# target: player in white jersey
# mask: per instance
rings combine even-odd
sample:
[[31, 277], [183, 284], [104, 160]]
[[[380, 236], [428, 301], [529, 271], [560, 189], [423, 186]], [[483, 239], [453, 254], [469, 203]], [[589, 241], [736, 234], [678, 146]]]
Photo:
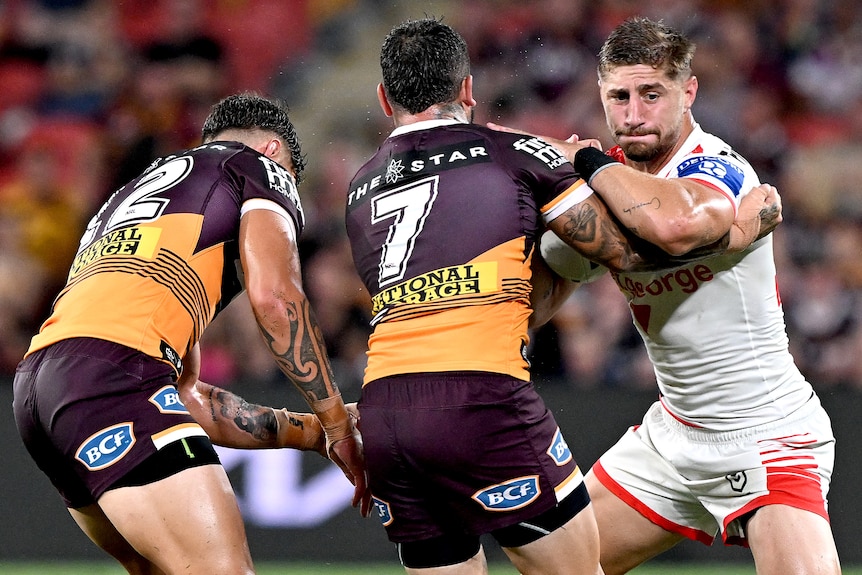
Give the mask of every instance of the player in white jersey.
[[[828, 517], [826, 500], [834, 459], [834, 440], [829, 419], [810, 384], [803, 378], [790, 355], [776, 277], [771, 236], [763, 237], [741, 253], [712, 256], [663, 273], [616, 273], [612, 275], [629, 302], [633, 320], [647, 347], [661, 394], [639, 425], [631, 427], [596, 463], [586, 477], [600, 531], [602, 567], [607, 575], [622, 574], [688, 538], [711, 544], [719, 533], [725, 543], [749, 546], [759, 574], [835, 574], [841, 571]], [[607, 122], [617, 146], [605, 153], [584, 143], [555, 141], [598, 195], [610, 201], [622, 191], [637, 199], [616, 216], [638, 219], [636, 234], [673, 254], [688, 252], [702, 234], [730, 226], [741, 199], [759, 180], [749, 164], [721, 140], [702, 131], [690, 112], [698, 85], [690, 67], [695, 45], [675, 30], [644, 18], [631, 18], [613, 30], [599, 54], [599, 86]]]

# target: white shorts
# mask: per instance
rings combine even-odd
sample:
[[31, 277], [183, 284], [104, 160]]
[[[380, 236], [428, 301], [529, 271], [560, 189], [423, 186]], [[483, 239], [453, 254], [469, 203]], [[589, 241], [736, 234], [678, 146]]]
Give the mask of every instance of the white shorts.
[[710, 545], [720, 530], [724, 543], [747, 546], [743, 523], [751, 512], [764, 505], [783, 504], [813, 512], [828, 519], [826, 497], [833, 467], [835, 442], [829, 418], [815, 395], [806, 404], [788, 417], [778, 422], [731, 432], [715, 432], [692, 427], [675, 419], [657, 401], [647, 412], [641, 425], [632, 427], [592, 466], [596, 478], [614, 494], [654, 523], [667, 530]]

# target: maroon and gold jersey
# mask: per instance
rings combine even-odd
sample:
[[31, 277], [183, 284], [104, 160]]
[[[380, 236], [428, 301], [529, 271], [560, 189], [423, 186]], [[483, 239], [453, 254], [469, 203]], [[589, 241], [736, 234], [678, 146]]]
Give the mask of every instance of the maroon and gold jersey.
[[393, 374], [451, 371], [482, 371], [505, 374], [529, 380], [527, 357], [531, 255], [544, 222], [593, 193], [557, 149], [534, 137], [492, 131], [480, 126], [449, 121], [428, 121], [397, 128], [352, 180], [347, 200], [346, 221], [356, 269], [372, 296], [374, 330], [370, 338], [365, 383]]
[[143, 174], [114, 193], [90, 221], [75, 255], [66, 285], [55, 301], [51, 314], [32, 341], [28, 353], [69, 337], [91, 337], [119, 343], [166, 361], [181, 369], [180, 359], [192, 348], [216, 314], [241, 292], [238, 239], [241, 213], [254, 208], [273, 209], [292, 219], [298, 236], [305, 222], [294, 179], [282, 166], [237, 142], [215, 142], [157, 160]]

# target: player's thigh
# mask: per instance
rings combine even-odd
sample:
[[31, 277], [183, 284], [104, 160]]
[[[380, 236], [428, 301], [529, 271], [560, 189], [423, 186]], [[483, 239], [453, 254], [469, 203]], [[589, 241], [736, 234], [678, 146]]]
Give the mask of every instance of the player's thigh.
[[599, 534], [601, 563], [606, 575], [625, 573], [651, 558], [671, 548], [685, 538], [683, 536], [666, 530], [648, 519], [605, 487], [592, 470], [585, 476], [585, 483], [590, 496]]
[[784, 505], [768, 505], [758, 509], [747, 524], [747, 539], [755, 561], [758, 574], [769, 575], [837, 575], [841, 573], [838, 555], [829, 523], [825, 518], [812, 512]]
[[546, 575], [597, 575], [602, 573], [599, 564], [599, 535], [592, 505], [588, 505], [566, 523], [548, 534], [530, 543], [516, 548], [508, 547], [503, 548], [513, 564], [521, 573], [531, 575], [537, 574]]
[[155, 482], [139, 486], [123, 487], [106, 491], [99, 500], [99, 505], [120, 533], [143, 555], [149, 558], [167, 572], [174, 572], [180, 564], [193, 566], [186, 573], [210, 574], [215, 573], [250, 574], [253, 570], [243, 522], [231, 485], [221, 465], [212, 464], [187, 469]]
[[92, 541], [122, 564], [127, 571], [134, 575], [165, 575], [163, 571], [150, 561], [138, 553], [124, 537], [117, 530], [98, 505], [93, 504], [77, 509], [69, 509], [69, 513], [82, 530]]

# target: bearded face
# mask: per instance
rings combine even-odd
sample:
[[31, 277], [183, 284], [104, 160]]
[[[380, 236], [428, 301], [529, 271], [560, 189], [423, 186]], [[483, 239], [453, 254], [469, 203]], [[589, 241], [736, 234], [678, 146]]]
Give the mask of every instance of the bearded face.
[[660, 69], [638, 64], [618, 67], [605, 74], [600, 81], [601, 96], [608, 126], [616, 144], [620, 146], [628, 159], [636, 162], [650, 164], [667, 160], [675, 149], [681, 137], [685, 118], [696, 93], [696, 80], [693, 76], [682, 80], [672, 80]]

